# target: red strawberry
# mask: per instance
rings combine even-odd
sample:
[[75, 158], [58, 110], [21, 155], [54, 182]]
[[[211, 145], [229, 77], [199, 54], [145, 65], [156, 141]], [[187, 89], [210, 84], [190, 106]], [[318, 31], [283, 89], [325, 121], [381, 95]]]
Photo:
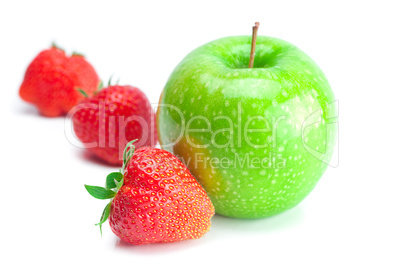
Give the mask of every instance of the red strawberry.
[[73, 124], [76, 135], [92, 153], [99, 158], [111, 164], [117, 164], [121, 165], [122, 161], [121, 156], [127, 142], [134, 139], [139, 139], [135, 143], [136, 147], [150, 146], [152, 147], [157, 144], [157, 136], [155, 124], [155, 113], [150, 103], [144, 93], [137, 88], [130, 86], [116, 86], [118, 85], [105, 88], [97, 93], [91, 98], [86, 99], [76, 107], [77, 111], [73, 114]]
[[66, 55], [64, 51], [56, 47], [51, 48], [43, 51], [31, 62], [26, 71], [24, 79], [19, 92], [21, 98], [26, 101], [35, 105], [41, 114], [48, 117], [54, 117], [67, 114], [69, 110], [73, 108], [78, 102], [84, 98], [77, 90], [79, 88], [83, 90], [90, 96], [96, 91], [100, 81], [97, 74], [92, 66], [86, 61], [82, 55], [74, 54], [70, 57]]
[[113, 199], [106, 207], [98, 224], [101, 226], [109, 217], [109, 223], [113, 232], [121, 239], [132, 244], [143, 244], [163, 242], [169, 242], [200, 238], [210, 229], [210, 220], [214, 213], [214, 208], [206, 193], [182, 162], [169, 152], [155, 148], [142, 148], [135, 151], [131, 141], [124, 152], [124, 163], [122, 169], [124, 173], [115, 172], [108, 175], [105, 188], [85, 185], [88, 192], [93, 196], [99, 199]]

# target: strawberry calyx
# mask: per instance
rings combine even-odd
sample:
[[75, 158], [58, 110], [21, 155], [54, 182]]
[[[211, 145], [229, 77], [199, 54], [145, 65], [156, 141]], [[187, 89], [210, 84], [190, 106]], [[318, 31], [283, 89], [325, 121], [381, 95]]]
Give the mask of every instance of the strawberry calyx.
[[94, 92], [94, 95], [96, 95], [104, 88], [104, 84], [102, 80], [100, 80], [97, 90]]
[[[103, 88], [104, 87], [103, 82], [104, 81], [100, 80], [97, 90], [94, 92], [94, 96], [95, 95], [100, 92]], [[83, 96], [86, 98], [88, 98], [89, 97], [87, 93], [82, 89], [80, 88], [75, 89]]]
[[59, 46], [54, 42], [51, 43], [51, 48], [54, 48], [62, 51], [65, 52], [65, 50]]
[[[135, 148], [133, 144], [136, 140], [132, 140], [127, 144], [123, 153], [123, 165], [119, 172], [113, 172], [107, 175], [106, 180], [105, 187], [86, 185], [84, 185], [89, 194], [95, 198], [103, 200], [107, 200], [107, 199], [111, 200], [115, 197], [117, 193], [124, 183], [124, 170], [134, 154]], [[109, 201], [102, 213], [99, 223], [94, 224], [100, 227], [100, 231], [102, 236], [102, 225], [108, 218], [110, 214], [111, 202], [113, 201]]]
[[88, 94], [82, 89], [80, 88], [75, 89], [82, 95], [86, 98], [88, 98]]
[[84, 57], [85, 59], [85, 55], [82, 53], [75, 51], [73, 51], [72, 56]]
[[[117, 79], [114, 83], [112, 83], [113, 75], [109, 78], [107, 85], [107, 87], [114, 85], [118, 85], [118, 84], [120, 80], [121, 79]], [[94, 93], [95, 96], [97, 94], [105, 87], [103, 81], [101, 80], [98, 86], [98, 88]]]
[[108, 81], [108, 84], [106, 85], [110, 86], [114, 85], [118, 85], [120, 80], [119, 78], [116, 80], [114, 84], [112, 84], [113, 75], [112, 74]]
[[101, 80], [98, 86], [98, 91], [99, 91], [104, 88], [104, 85], [102, 80]]
[[123, 152], [123, 163], [122, 167], [120, 171], [123, 175], [125, 170], [125, 169], [127, 165], [131, 159], [134, 154], [135, 150], [135, 146], [132, 144], [138, 140], [136, 139], [127, 143], [127, 144], [124, 151]]
[[[118, 191], [121, 187], [124, 181], [123, 176], [120, 172], [113, 172], [108, 175], [106, 179], [106, 187], [84, 185], [89, 194], [95, 198], [103, 200], [108, 199], [113, 199]], [[102, 224], [108, 219], [110, 212], [111, 202], [110, 200], [104, 209], [101, 217], [99, 223], [94, 224], [100, 227], [100, 231], [102, 235]]]

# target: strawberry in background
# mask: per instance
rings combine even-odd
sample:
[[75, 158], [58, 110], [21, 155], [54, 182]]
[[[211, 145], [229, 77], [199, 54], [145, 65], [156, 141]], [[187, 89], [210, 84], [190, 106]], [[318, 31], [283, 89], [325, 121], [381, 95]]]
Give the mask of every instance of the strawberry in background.
[[77, 91], [81, 89], [91, 96], [97, 90], [100, 80], [94, 68], [85, 59], [83, 55], [74, 53], [69, 57], [63, 50], [53, 45], [51, 48], [40, 52], [27, 68], [24, 79], [20, 88], [19, 93], [20, 97], [27, 102], [31, 103], [37, 107], [41, 115], [48, 117], [55, 117], [64, 115], [85, 97]]
[[78, 105], [72, 116], [73, 125], [76, 136], [93, 155], [109, 164], [116, 165], [121, 165], [123, 152], [128, 141], [136, 139], [137, 140], [134, 144], [135, 148], [146, 147], [154, 147], [157, 143], [157, 134], [155, 122], [155, 112], [146, 96], [140, 89], [130, 86], [110, 85], [110, 81], [108, 86], [95, 93], [93, 97], [89, 97], [85, 99]]

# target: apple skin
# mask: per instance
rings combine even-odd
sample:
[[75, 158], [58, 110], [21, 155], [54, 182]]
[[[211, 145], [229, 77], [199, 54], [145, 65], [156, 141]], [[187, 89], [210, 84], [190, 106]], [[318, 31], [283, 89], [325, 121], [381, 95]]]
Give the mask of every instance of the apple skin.
[[188, 166], [191, 172], [207, 192], [219, 214], [239, 218], [260, 218], [275, 215], [296, 206], [311, 192], [325, 171], [331, 158], [336, 141], [337, 125], [333, 122], [338, 110], [334, 105], [335, 97], [324, 74], [311, 58], [295, 46], [285, 41], [273, 37], [258, 36], [257, 41], [254, 68], [247, 68], [250, 54], [251, 36], [235, 36], [222, 38], [206, 44], [189, 53], [172, 72], [161, 95], [157, 115], [158, 132], [162, 148], [175, 154]]

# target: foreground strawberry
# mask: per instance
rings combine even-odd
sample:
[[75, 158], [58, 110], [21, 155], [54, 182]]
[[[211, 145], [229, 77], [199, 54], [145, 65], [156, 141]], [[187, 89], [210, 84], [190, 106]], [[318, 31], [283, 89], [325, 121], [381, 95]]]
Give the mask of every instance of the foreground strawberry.
[[74, 130], [79, 140], [82, 141], [89, 151], [99, 158], [110, 164], [118, 165], [122, 165], [122, 153], [128, 141], [138, 138], [134, 145], [137, 147], [154, 147], [157, 143], [157, 136], [155, 124], [155, 113], [149, 101], [143, 92], [137, 88], [130, 86], [109, 86], [96, 93], [92, 98], [87, 98], [77, 106], [77, 110], [73, 116], [73, 120]]
[[186, 166], [171, 153], [157, 148], [142, 148], [135, 151], [131, 141], [124, 152], [123, 174], [119, 172], [112, 173], [107, 176], [105, 188], [85, 185], [88, 192], [94, 197], [100, 199], [113, 199], [106, 207], [98, 224], [101, 226], [108, 218], [112, 230], [120, 239], [132, 244], [143, 244], [163, 242], [170, 242], [198, 238], [204, 235], [210, 228], [210, 220], [214, 213], [214, 208], [206, 193], [190, 173]]
[[83, 90], [90, 96], [96, 91], [99, 83], [99, 77], [94, 69], [85, 59], [81, 54], [74, 54], [70, 57], [66, 55], [64, 51], [54, 46], [49, 49], [43, 51], [31, 62], [26, 71], [24, 79], [19, 92], [21, 98], [26, 101], [36, 106], [41, 114], [48, 117], [54, 117], [67, 114], [69, 110], [75, 106], [78, 102], [84, 98], [78, 91], [79, 88]]

